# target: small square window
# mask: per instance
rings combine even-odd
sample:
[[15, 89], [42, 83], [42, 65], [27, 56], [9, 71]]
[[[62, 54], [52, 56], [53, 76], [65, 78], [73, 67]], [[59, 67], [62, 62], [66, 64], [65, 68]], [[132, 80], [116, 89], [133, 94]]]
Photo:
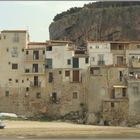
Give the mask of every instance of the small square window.
[[18, 83], [18, 79], [16, 79], [15, 82]]
[[9, 80], [10, 81], [12, 81], [11, 77]]
[[111, 102], [111, 107], [114, 107], [115, 106], [113, 102]]
[[29, 91], [29, 87], [26, 87], [26, 91]]
[[65, 72], [65, 76], [68, 77], [70, 76], [70, 71], [66, 70]]
[[67, 62], [68, 65], [71, 65], [71, 59], [68, 59]]
[[27, 82], [29, 79], [30, 78], [27, 78]]
[[24, 49], [22, 49], [22, 52], [24, 52]]
[[8, 97], [9, 95], [9, 91], [5, 91], [5, 96]]
[[39, 93], [36, 93], [36, 98], [41, 98], [41, 93], [37, 92]]
[[26, 51], [26, 55], [30, 54], [28, 53], [30, 52]]
[[42, 54], [45, 54], [45, 50], [44, 51], [43, 49]]
[[11, 63], [12, 62], [8, 62], [9, 66]]
[[63, 73], [61, 72], [63, 71], [59, 71], [59, 74]]
[[77, 92], [73, 92], [73, 99], [77, 99], [78, 97], [78, 93]]
[[22, 83], [24, 83], [24, 80], [22, 80]]
[[52, 46], [48, 46], [47, 48], [46, 46], [46, 51], [52, 51]]
[[9, 48], [7, 48], [6, 51], [9, 52]]
[[18, 69], [18, 64], [12, 64], [12, 69]]
[[97, 49], [100, 47], [98, 46], [94, 47]]

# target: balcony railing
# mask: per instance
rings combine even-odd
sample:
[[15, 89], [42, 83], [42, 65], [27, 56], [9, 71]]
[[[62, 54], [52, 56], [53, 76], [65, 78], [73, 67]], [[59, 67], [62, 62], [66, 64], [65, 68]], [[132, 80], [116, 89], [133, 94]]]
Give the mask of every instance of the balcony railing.
[[99, 60], [98, 63], [98, 65], [105, 65], [105, 61], [101, 60]]
[[33, 81], [35, 82], [31, 81], [30, 84], [31, 87], [41, 87], [41, 81]]
[[25, 69], [24, 73], [27, 74], [44, 74], [45, 72], [46, 71], [42, 69], [44, 68], [38, 70], [30, 69]]
[[45, 61], [45, 56], [41, 55], [39, 57], [35, 57], [26, 55], [25, 57], [25, 61]]

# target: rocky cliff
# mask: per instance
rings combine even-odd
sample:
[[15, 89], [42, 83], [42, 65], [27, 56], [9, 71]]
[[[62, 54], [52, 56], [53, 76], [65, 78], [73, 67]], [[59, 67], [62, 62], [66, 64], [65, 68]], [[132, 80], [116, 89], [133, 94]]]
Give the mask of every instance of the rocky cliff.
[[84, 41], [89, 40], [121, 40], [125, 41], [136, 40], [140, 40], [140, 2], [97, 2], [95, 3], [90, 3], [81, 8], [72, 8], [67, 11], [61, 13], [56, 15], [54, 18], [54, 20], [49, 27], [50, 39], [58, 39], [71, 40], [81, 45]]

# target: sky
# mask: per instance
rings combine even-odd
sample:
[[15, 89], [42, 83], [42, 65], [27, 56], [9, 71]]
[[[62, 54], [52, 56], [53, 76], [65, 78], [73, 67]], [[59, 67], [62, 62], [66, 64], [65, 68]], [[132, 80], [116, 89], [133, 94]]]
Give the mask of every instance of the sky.
[[0, 30], [11, 29], [24, 29], [29, 31], [31, 41], [44, 41], [49, 40], [49, 26], [53, 20], [54, 16], [57, 14], [67, 10], [72, 7], [81, 7], [85, 4], [92, 2], [93, 1], [0, 1]]

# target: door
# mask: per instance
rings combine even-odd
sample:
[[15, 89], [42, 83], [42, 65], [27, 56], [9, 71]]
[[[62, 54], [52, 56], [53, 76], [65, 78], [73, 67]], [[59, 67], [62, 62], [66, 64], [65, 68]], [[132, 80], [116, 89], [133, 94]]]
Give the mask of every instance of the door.
[[73, 70], [73, 82], [79, 82], [79, 70]]

